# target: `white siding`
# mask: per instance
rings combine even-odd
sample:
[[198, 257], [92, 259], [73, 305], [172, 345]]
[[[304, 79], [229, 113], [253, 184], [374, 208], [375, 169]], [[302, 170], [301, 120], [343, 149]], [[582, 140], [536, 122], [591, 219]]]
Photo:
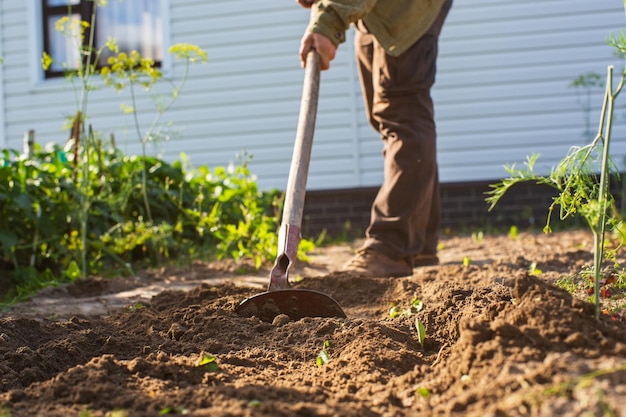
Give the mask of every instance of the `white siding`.
[[[605, 0], [456, 0], [442, 35], [437, 83], [433, 93], [439, 134], [439, 159], [442, 181], [449, 182], [496, 179], [504, 175], [503, 164], [522, 161], [532, 152], [540, 153], [544, 171], [562, 158], [571, 145], [583, 143], [584, 116], [575, 90], [568, 86], [574, 78], [588, 71], [604, 74], [608, 63], [620, 64], [604, 44], [607, 33], [620, 31], [625, 21], [621, 2]], [[172, 0], [167, 13], [170, 43], [188, 42], [199, 45], [209, 53], [209, 63], [192, 67], [190, 80], [164, 122], [172, 122], [172, 139], [149, 148], [172, 161], [185, 151], [194, 165], [224, 166], [245, 151], [253, 156], [251, 167], [262, 187], [285, 188], [297, 120], [303, 75], [297, 56], [300, 37], [309, 13], [292, 2], [240, 0]], [[64, 117], [75, 113], [71, 89], [63, 80], [43, 81], [35, 79], [40, 72], [37, 27], [33, 22], [38, 0], [18, 1], [0, 0], [0, 49], [6, 59], [1, 76], [0, 133], [4, 132], [0, 145], [20, 149], [24, 131], [35, 128], [39, 142], [64, 141], [68, 133], [61, 131]], [[378, 185], [382, 176], [381, 143], [366, 122], [353, 58], [352, 31], [346, 44], [342, 45], [330, 71], [323, 72], [317, 127], [309, 178], [309, 189], [331, 189]], [[140, 152], [128, 118], [120, 114], [119, 102], [129, 100], [106, 90], [92, 92], [88, 113], [94, 128], [105, 133], [115, 131], [118, 143], [128, 152]], [[623, 117], [618, 120], [612, 151], [619, 163], [626, 154]], [[174, 62], [165, 75], [177, 78], [182, 74], [182, 67]], [[592, 126], [596, 124], [599, 96], [591, 116]], [[141, 102], [143, 109], [151, 106], [148, 97]], [[150, 113], [142, 113], [147, 125]]]
[[[2, 63], [0, 63], [0, 148], [6, 147], [7, 145], [5, 130], [5, 101], [3, 85], [4, 75], [4, 67]], [[3, 57], [3, 39], [0, 30], [0, 57]], [[3, 24], [3, 11], [1, 6], [0, 8], [0, 29]]]

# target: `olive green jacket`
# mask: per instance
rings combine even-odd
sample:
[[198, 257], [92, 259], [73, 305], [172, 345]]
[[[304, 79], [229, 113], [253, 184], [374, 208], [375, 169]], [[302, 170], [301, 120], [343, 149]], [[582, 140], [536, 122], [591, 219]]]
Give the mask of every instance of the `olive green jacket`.
[[403, 53], [425, 33], [435, 20], [445, 0], [319, 0], [313, 7], [308, 31], [321, 34], [329, 38], [336, 46], [345, 41], [345, 33], [349, 26], [361, 19], [383, 48], [392, 56], [397, 56]]

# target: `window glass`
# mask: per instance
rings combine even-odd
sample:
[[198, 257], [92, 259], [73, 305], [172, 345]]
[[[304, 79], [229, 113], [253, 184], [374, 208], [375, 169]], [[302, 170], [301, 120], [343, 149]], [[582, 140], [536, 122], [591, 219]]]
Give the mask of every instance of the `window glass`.
[[52, 58], [53, 62], [50, 68], [51, 71], [62, 71], [66, 69], [78, 69], [80, 57], [77, 47], [81, 41], [78, 29], [81, 18], [80, 14], [72, 14], [71, 18], [72, 24], [68, 24], [67, 27], [71, 27], [76, 29], [71, 33], [67, 34], [60, 32], [55, 29], [55, 25], [61, 17], [59, 16], [52, 16], [48, 18], [48, 37], [50, 44], [50, 49], [49, 54]]
[[[95, 34], [94, 45], [96, 49], [102, 48], [110, 38], [115, 39], [121, 52], [138, 51], [143, 57], [152, 59], [159, 66], [163, 58], [163, 24], [160, 5], [162, 0], [132, 0], [118, 1], [112, 0], [107, 2], [106, 6], [98, 7], [96, 11]], [[92, 18], [92, 11], [97, 3], [92, 0], [43, 0], [44, 49], [53, 59], [52, 65], [46, 72], [46, 77], [52, 77], [61, 76], [66, 69], [75, 69], [79, 67], [81, 57], [79, 52], [81, 39], [79, 31], [80, 24], [66, 24], [66, 28], [70, 27], [78, 33], [65, 34], [57, 31], [55, 27], [58, 20], [67, 16], [68, 6], [72, 6], [72, 18], [78, 21], [90, 22]], [[106, 65], [108, 59], [112, 53], [105, 47], [98, 65]], [[85, 33], [85, 44], [89, 39], [88, 33]]]
[[[116, 39], [121, 52], [138, 51], [143, 57], [150, 58], [157, 62], [162, 60], [163, 39], [162, 34], [162, 23], [159, 0], [136, 0], [123, 2], [109, 2], [107, 6], [98, 9], [96, 25], [97, 48], [103, 46], [107, 41], [109, 37]], [[110, 52], [106, 49], [102, 56], [100, 64], [105, 64]]]

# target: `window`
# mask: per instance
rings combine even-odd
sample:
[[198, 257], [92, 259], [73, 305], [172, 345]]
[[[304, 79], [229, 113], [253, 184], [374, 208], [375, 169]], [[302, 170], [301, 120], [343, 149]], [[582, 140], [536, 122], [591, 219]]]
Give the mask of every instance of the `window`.
[[[116, 40], [121, 52], [139, 51], [143, 57], [152, 58], [159, 66], [163, 57], [163, 30], [161, 8], [161, 0], [109, 0], [106, 6], [99, 6], [96, 11], [95, 33], [94, 44], [97, 49], [105, 45], [110, 37]], [[43, 0], [43, 44], [45, 52], [49, 54], [52, 59], [52, 64], [46, 72], [46, 78], [61, 76], [66, 69], [76, 69], [81, 58], [77, 45], [80, 41], [80, 33], [77, 25], [82, 21], [91, 23], [93, 8], [97, 2], [93, 0]], [[56, 28], [57, 21], [65, 17], [69, 17], [71, 23], [65, 26], [71, 29], [71, 33], [61, 33]], [[99, 65], [104, 65], [110, 54], [107, 48], [101, 57]], [[88, 36], [85, 36], [84, 45], [89, 42]]]

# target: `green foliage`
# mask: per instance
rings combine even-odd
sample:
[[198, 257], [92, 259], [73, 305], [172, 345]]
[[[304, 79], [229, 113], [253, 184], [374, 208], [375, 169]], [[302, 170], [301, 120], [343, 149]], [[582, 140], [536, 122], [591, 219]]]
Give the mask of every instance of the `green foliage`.
[[[583, 217], [594, 236], [593, 295], [596, 317], [599, 318], [601, 310], [600, 300], [601, 292], [601, 269], [603, 259], [614, 260], [613, 254], [605, 249], [605, 233], [609, 228], [615, 233], [621, 233], [623, 225], [621, 219], [609, 212], [609, 208], [614, 206], [614, 200], [609, 190], [609, 179], [611, 175], [617, 176], [617, 170], [610, 156], [610, 141], [612, 132], [615, 102], [626, 82], [626, 69], [621, 72], [617, 86], [613, 86], [613, 66], [608, 66], [600, 118], [596, 135], [588, 145], [581, 147], [573, 147], [548, 176], [535, 175], [534, 166], [538, 158], [538, 154], [533, 154], [525, 161], [525, 168], [517, 169], [514, 164], [504, 167], [511, 176], [493, 185], [486, 200], [490, 205], [490, 211], [512, 186], [520, 182], [530, 181], [551, 186], [558, 192], [548, 210], [547, 222], [544, 231], [551, 232], [550, 222], [554, 211], [558, 206], [560, 219], [571, 217], [577, 214]], [[601, 77], [588, 73], [576, 79], [571, 85], [586, 88], [589, 95], [589, 88], [601, 85]], [[619, 36], [609, 35], [608, 44], [613, 47], [620, 58], [626, 57], [626, 36], [623, 32]], [[622, 243], [626, 240], [622, 234]]]
[[416, 394], [423, 398], [427, 398], [429, 397], [431, 393], [429, 389], [425, 387], [420, 387], [416, 389]]
[[484, 239], [484, 235], [483, 231], [476, 231], [478, 232], [473, 232], [471, 235], [473, 241], [477, 243], [482, 243], [483, 239]]
[[400, 307], [393, 303], [389, 311], [390, 318], [404, 317], [408, 317], [419, 312], [423, 310], [424, 306], [422, 301], [418, 297], [414, 296], [411, 301], [408, 308], [404, 309]]
[[[5, 300], [20, 299], [45, 286], [58, 282], [72, 282], [80, 277], [81, 252], [86, 252], [88, 274], [100, 274], [121, 269], [132, 272], [131, 265], [148, 266], [180, 257], [223, 258], [254, 258], [258, 266], [264, 261], [275, 256], [278, 224], [279, 196], [277, 192], [260, 192], [246, 162], [228, 167], [188, 169], [186, 161], [170, 163], [151, 157], [146, 158], [125, 155], [115, 148], [106, 148], [99, 142], [89, 154], [89, 170], [75, 170], [72, 153], [56, 145], [45, 151], [37, 145], [33, 158], [25, 158], [16, 151], [4, 149], [0, 154], [0, 276]], [[89, 198], [86, 240], [82, 240], [80, 234], [80, 208], [84, 201], [81, 188], [84, 172], [89, 176], [85, 192]], [[142, 174], [145, 164], [148, 168], [146, 189], [153, 221], [147, 219], [142, 190]]]
[[199, 361], [198, 362], [197, 366], [200, 367], [204, 368], [207, 372], [215, 372], [219, 370], [219, 366], [217, 362], [217, 358], [211, 355], [203, 354]]
[[186, 415], [190, 412], [189, 411], [183, 407], [164, 407], [159, 413], [159, 415]]
[[316, 359], [316, 363], [318, 367], [321, 367], [330, 361], [330, 354], [329, 354], [327, 349], [329, 348], [330, 344], [329, 340], [325, 340], [322, 349], [319, 353]]
[[542, 270], [538, 268], [536, 263], [534, 262], [532, 262], [529, 267], [528, 272], [529, 275], [534, 276], [540, 276], [543, 272]]
[[422, 349], [426, 338], [426, 330], [424, 325], [416, 316], [415, 321], [415, 327], [417, 331], [418, 335], [418, 341], [422, 347]]

